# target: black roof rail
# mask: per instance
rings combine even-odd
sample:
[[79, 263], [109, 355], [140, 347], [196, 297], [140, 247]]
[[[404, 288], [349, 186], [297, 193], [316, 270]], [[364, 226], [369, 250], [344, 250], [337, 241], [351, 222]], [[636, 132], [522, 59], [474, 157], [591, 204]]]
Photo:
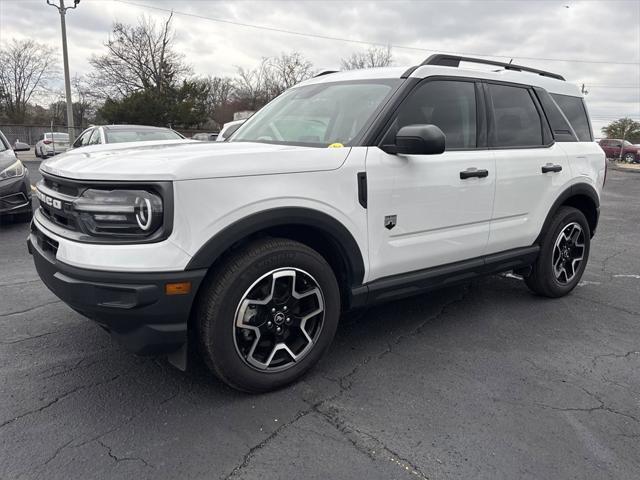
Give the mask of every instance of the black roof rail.
[[490, 65], [503, 67], [504, 69], [516, 71], [525, 71], [560, 80], [565, 81], [565, 78], [561, 75], [546, 71], [509, 63], [462, 56], [443, 54], [435, 54], [428, 57], [420, 66], [427, 65], [435, 65], [442, 66], [459, 67], [460, 62], [466, 62]]
[[324, 70], [321, 70], [312, 77], [314, 78], [326, 75], [328, 74], [337, 73], [340, 71], [338, 70], [333, 70], [328, 69]]

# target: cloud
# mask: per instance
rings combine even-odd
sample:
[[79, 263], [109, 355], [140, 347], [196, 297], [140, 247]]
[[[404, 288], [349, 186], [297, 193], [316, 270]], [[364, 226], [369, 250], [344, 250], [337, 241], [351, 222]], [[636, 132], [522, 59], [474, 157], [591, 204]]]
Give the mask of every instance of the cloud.
[[[128, 0], [124, 2], [83, 0], [76, 10], [68, 12], [67, 24], [71, 71], [80, 74], [90, 71], [88, 57], [102, 53], [114, 21], [133, 23], [143, 14], [161, 21], [168, 14], [149, 7], [175, 9], [176, 48], [192, 66], [196, 75], [234, 75], [237, 67], [253, 67], [262, 57], [297, 50], [319, 67], [338, 67], [340, 59], [366, 47], [352, 43], [293, 35], [216, 22], [180, 14], [186, 13], [321, 35], [425, 49], [514, 57], [514, 62], [560, 73], [573, 83], [588, 85], [587, 103], [594, 118], [596, 134], [610, 116], [629, 114], [640, 119], [640, 2], [636, 1], [445, 1], [382, 1], [376, 2], [340, 0], [308, 1], [171, 1]], [[46, 5], [45, 0], [2, 0], [0, 4], [0, 43], [15, 38], [31, 38], [60, 49], [59, 18], [55, 9]], [[422, 61], [430, 52], [393, 48], [397, 65], [410, 65]], [[633, 65], [536, 60], [531, 57], [549, 59], [600, 60], [614, 62], [637, 62]], [[626, 85], [630, 88], [611, 88], [610, 85]]]

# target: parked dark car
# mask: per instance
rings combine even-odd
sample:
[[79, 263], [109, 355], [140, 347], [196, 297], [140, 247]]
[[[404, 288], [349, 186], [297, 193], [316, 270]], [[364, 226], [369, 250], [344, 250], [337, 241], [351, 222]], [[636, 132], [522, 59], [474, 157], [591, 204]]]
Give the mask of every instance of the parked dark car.
[[[621, 158], [628, 163], [640, 163], [640, 146], [631, 144], [630, 141], [618, 139], [603, 139], [598, 142], [605, 153], [607, 158]], [[621, 147], [622, 149], [622, 156], [621, 153]]]
[[12, 148], [4, 135], [0, 131], [0, 216], [5, 217], [11, 215], [23, 221], [28, 221], [32, 218], [31, 185], [28, 170], [16, 156], [14, 151], [26, 151], [30, 149], [29, 145], [19, 142]]
[[218, 133], [197, 133], [190, 137], [194, 140], [203, 141], [216, 141], [217, 137], [218, 137]]
[[179, 140], [185, 138], [181, 134], [169, 128], [138, 125], [106, 125], [104, 126], [93, 126], [88, 128], [79, 135], [74, 142], [72, 147], [77, 148], [91, 145], [132, 142], [162, 140]]

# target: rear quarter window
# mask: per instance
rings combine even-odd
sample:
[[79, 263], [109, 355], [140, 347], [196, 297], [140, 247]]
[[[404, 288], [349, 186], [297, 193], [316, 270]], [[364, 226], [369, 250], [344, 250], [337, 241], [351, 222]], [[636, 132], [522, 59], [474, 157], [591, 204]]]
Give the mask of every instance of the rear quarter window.
[[579, 141], [593, 141], [591, 130], [583, 100], [581, 97], [576, 97], [558, 94], [551, 94], [551, 96], [560, 108], [574, 130], [577, 136]]

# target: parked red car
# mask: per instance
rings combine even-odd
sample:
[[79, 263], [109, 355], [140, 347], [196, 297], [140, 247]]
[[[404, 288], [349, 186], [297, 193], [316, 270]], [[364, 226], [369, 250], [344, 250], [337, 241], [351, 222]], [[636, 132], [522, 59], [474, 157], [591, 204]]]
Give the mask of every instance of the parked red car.
[[603, 139], [598, 142], [605, 153], [607, 158], [620, 158], [621, 145], [622, 147], [622, 159], [629, 163], [640, 163], [640, 146], [631, 144], [629, 141], [617, 139]]

